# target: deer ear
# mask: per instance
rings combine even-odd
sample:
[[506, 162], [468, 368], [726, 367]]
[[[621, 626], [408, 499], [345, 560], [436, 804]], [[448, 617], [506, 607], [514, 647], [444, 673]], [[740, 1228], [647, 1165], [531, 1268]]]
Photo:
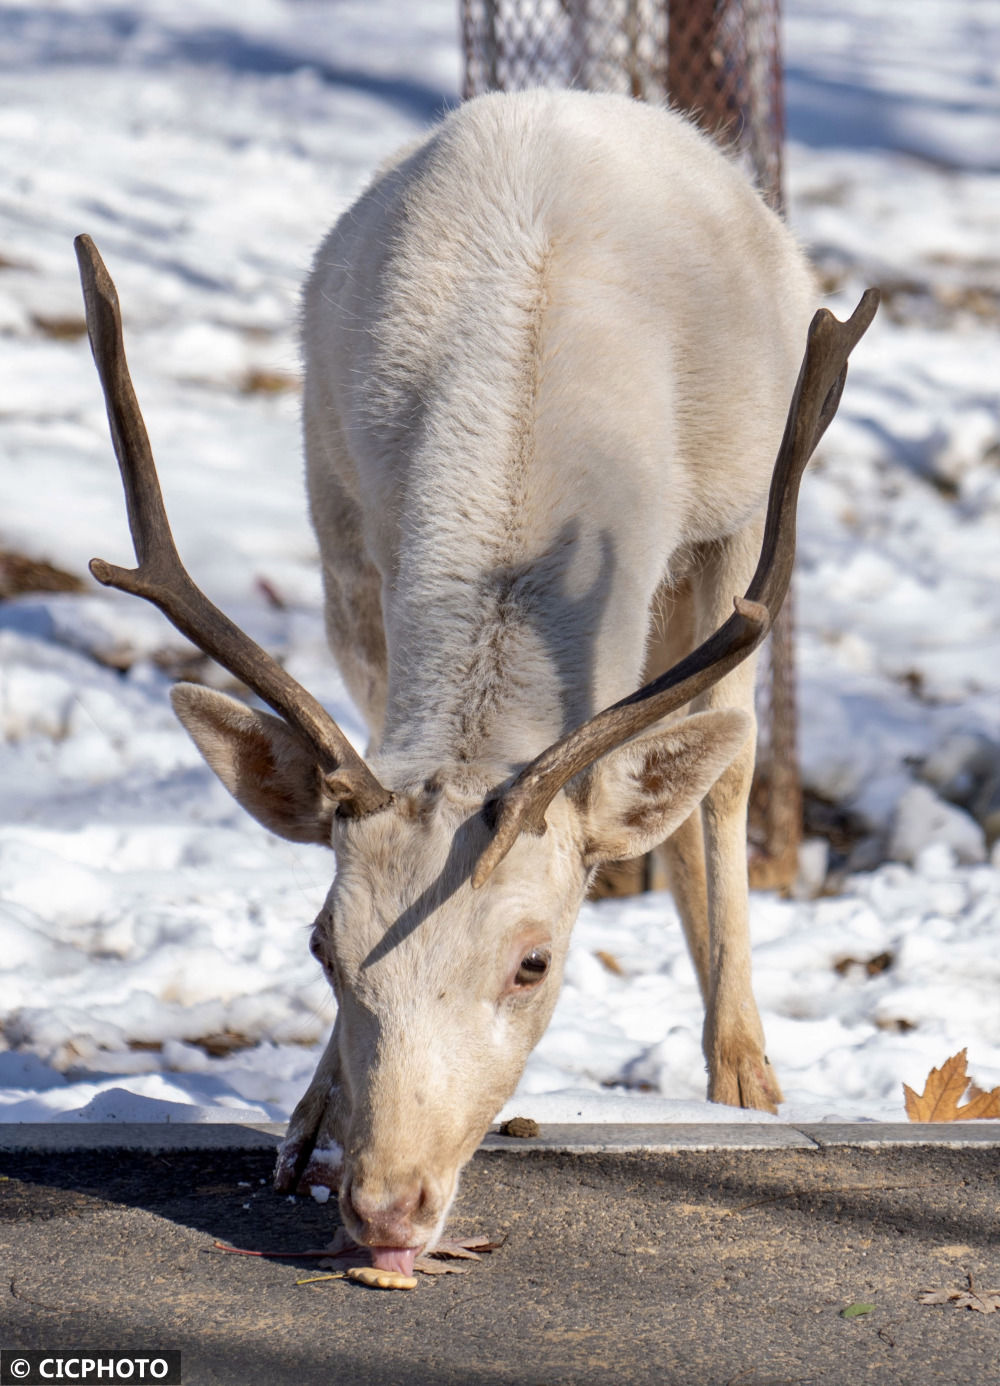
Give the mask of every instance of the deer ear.
[[752, 729], [752, 718], [742, 710], [724, 709], [690, 715], [658, 732], [630, 741], [603, 758], [595, 768], [595, 792], [585, 812], [585, 862], [588, 866], [638, 856], [670, 836], [690, 814], [747, 741]]
[[214, 690], [180, 682], [171, 691], [171, 701], [176, 714], [208, 764], [235, 799], [265, 828], [291, 841], [331, 845], [332, 824], [338, 801], [326, 786], [313, 749], [284, 722]]

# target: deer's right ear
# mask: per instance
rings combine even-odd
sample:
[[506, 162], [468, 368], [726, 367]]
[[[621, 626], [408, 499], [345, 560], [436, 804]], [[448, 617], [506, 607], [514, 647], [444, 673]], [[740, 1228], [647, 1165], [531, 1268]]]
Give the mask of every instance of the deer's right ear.
[[744, 710], [729, 708], [693, 713], [655, 732], [633, 739], [606, 756], [598, 768], [596, 801], [586, 814], [588, 837], [584, 860], [587, 865], [631, 858], [651, 849], [679, 827], [747, 742], [753, 723]]
[[179, 683], [170, 692], [174, 711], [207, 762], [229, 792], [264, 827], [288, 840], [331, 846], [332, 823], [338, 803], [326, 788], [314, 750], [281, 719], [255, 710], [226, 695], [198, 685]]

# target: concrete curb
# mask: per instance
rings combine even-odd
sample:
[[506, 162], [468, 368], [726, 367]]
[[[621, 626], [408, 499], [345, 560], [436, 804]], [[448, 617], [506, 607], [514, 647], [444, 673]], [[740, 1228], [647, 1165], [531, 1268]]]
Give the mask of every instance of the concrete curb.
[[[943, 1148], [1000, 1147], [1000, 1121], [967, 1121], [950, 1123], [829, 1123], [794, 1126], [775, 1123], [701, 1124], [543, 1124], [538, 1137], [514, 1138], [490, 1130], [477, 1154], [480, 1158], [499, 1151], [529, 1154], [540, 1151], [585, 1154], [663, 1153], [693, 1151], [859, 1148], [918, 1146]], [[191, 1151], [276, 1149], [285, 1133], [284, 1125], [240, 1123], [54, 1123], [0, 1123], [0, 1153], [49, 1153], [98, 1150]]]

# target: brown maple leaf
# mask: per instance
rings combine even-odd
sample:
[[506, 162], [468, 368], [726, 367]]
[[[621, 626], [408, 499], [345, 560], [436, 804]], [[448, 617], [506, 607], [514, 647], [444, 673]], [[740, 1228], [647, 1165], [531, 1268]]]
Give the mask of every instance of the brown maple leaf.
[[951, 1302], [958, 1308], [964, 1308], [983, 1313], [991, 1313], [1000, 1311], [1000, 1293], [979, 1291], [975, 1289], [972, 1276], [968, 1274], [968, 1289], [924, 1289], [918, 1296], [920, 1303], [937, 1305]]
[[[909, 1120], [919, 1122], [938, 1122], [984, 1118], [1000, 1118], [1000, 1086], [987, 1093], [971, 1083], [966, 1070], [968, 1050], [964, 1049], [949, 1059], [939, 1068], [932, 1069], [928, 1075], [923, 1093], [918, 1094], [904, 1083], [905, 1108]], [[960, 1106], [963, 1094], [970, 1099]]]

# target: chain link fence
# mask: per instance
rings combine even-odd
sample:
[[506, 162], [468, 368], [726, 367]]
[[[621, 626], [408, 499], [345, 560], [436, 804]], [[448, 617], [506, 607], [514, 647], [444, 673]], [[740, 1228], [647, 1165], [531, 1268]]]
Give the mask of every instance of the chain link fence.
[[778, 0], [461, 0], [466, 98], [489, 90], [557, 86], [619, 92], [650, 101], [667, 101], [691, 113], [711, 133], [743, 153], [761, 188], [774, 206], [780, 203], [783, 114], [778, 27]]
[[[681, 108], [740, 158], [772, 207], [782, 209], [782, 148], [784, 128], [779, 31], [779, 0], [460, 0], [465, 58], [465, 98], [490, 90], [550, 86], [617, 92]], [[770, 889], [789, 885], [795, 879], [802, 811], [798, 771], [792, 597], [790, 593], [762, 656], [758, 690], [759, 743], [757, 771], [750, 811], [751, 882]], [[613, 873], [622, 892], [662, 882], [653, 864]]]

